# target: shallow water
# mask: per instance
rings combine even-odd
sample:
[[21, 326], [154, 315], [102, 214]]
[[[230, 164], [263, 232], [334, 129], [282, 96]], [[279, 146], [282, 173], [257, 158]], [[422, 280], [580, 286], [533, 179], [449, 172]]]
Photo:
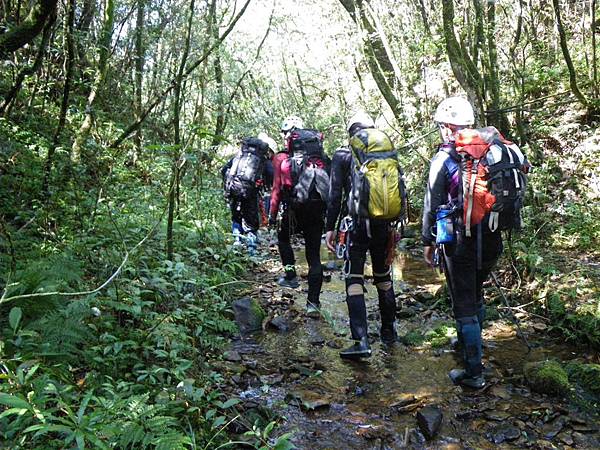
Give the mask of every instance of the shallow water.
[[[344, 299], [344, 283], [339, 271], [333, 271], [330, 282], [324, 283], [321, 297], [322, 319], [311, 319], [303, 315], [305, 281], [294, 294], [294, 301], [287, 313], [293, 326], [290, 332], [268, 332], [250, 339], [260, 350], [260, 354], [244, 356], [260, 361], [255, 372], [262, 377], [259, 383], [251, 383], [241, 394], [269, 407], [286, 419], [282, 421], [282, 431], [294, 431], [293, 444], [302, 449], [457, 448], [497, 448], [493, 438], [502, 433], [502, 427], [517, 423], [522, 435], [511, 443], [505, 442], [499, 446], [514, 447], [530, 446], [544, 437], [526, 426], [526, 422], [541, 429], [553, 423], [531, 422], [543, 412], [558, 409], [567, 417], [572, 408], [555, 400], [534, 394], [524, 387], [520, 373], [524, 362], [546, 359], [550, 355], [560, 357], [573, 357], [572, 349], [552, 343], [533, 342], [537, 346], [531, 353], [509, 323], [499, 320], [490, 323], [484, 331], [485, 344], [484, 353], [489, 388], [482, 392], [464, 391], [450, 382], [447, 375], [450, 369], [458, 366], [454, 352], [448, 347], [434, 350], [430, 346], [410, 347], [398, 344], [391, 352], [380, 344], [377, 337], [378, 321], [375, 286], [367, 282], [367, 300], [373, 356], [359, 363], [340, 360], [338, 353], [341, 347], [350, 344], [347, 311]], [[442, 285], [442, 277], [408, 254], [400, 253], [394, 263], [394, 285], [400, 303], [416, 305], [415, 299], [424, 292], [435, 293]], [[442, 409], [444, 417], [442, 428], [434, 440], [426, 442], [416, 430], [415, 411], [425, 405], [436, 405]], [[416, 316], [398, 322], [399, 335], [415, 329], [425, 331], [451, 319], [445, 314], [424, 307]], [[578, 436], [580, 448], [592, 448], [600, 444], [597, 432]], [[300, 274], [306, 271], [306, 267], [298, 264]], [[249, 341], [239, 341], [238, 349]], [[305, 260], [299, 251], [299, 264]], [[323, 261], [327, 261], [328, 255], [324, 250]]]

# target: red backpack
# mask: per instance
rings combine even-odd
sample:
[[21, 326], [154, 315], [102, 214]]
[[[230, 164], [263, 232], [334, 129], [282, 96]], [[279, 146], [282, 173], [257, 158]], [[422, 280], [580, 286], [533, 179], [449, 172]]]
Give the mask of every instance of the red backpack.
[[480, 129], [464, 129], [458, 133], [456, 141], [456, 152], [461, 158], [460, 166], [461, 170], [463, 201], [463, 221], [466, 236], [471, 236], [471, 227], [479, 224], [489, 215], [488, 224], [490, 231], [521, 229], [521, 213], [527, 182], [526, 174], [530, 167], [525, 157], [517, 145], [507, 140], [493, 126]]

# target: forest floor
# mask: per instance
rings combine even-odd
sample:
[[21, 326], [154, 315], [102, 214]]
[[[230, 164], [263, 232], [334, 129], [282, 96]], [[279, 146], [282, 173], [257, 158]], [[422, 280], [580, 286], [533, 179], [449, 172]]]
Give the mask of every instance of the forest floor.
[[[394, 282], [399, 308], [398, 332], [401, 341], [389, 350], [380, 343], [378, 334], [379, 318], [374, 285], [368, 283], [368, 310], [373, 357], [359, 362], [342, 361], [338, 351], [350, 343], [343, 281], [339, 270], [327, 270], [321, 298], [322, 316], [318, 320], [304, 315], [306, 281], [296, 290], [279, 288], [274, 281], [281, 269], [274, 247], [252, 271], [257, 284], [245, 294], [260, 300], [267, 314], [263, 322], [263, 331], [234, 340], [221, 365], [229, 387], [242, 401], [240, 407], [246, 417], [275, 416], [280, 418], [280, 432], [293, 432], [292, 443], [301, 449], [489, 448], [600, 448], [600, 426], [587, 398], [575, 388], [568, 396], [556, 397], [534, 392], [524, 378], [523, 367], [526, 363], [551, 359], [565, 361], [590, 359], [582, 349], [571, 347], [548, 335], [546, 322], [531, 315], [520, 317], [520, 325], [531, 348], [530, 352], [510, 317], [498, 314], [499, 308], [490, 308], [484, 330], [484, 357], [487, 385], [481, 392], [453, 386], [446, 374], [460, 364], [450, 344], [453, 321], [440, 291], [443, 279], [408, 252], [399, 254], [394, 265]], [[323, 250], [323, 261], [332, 269], [340, 265]], [[428, 428], [433, 428], [441, 413], [441, 427], [427, 439]], [[304, 262], [302, 252], [297, 250], [299, 265]], [[301, 266], [300, 273], [306, 273], [306, 267]]]

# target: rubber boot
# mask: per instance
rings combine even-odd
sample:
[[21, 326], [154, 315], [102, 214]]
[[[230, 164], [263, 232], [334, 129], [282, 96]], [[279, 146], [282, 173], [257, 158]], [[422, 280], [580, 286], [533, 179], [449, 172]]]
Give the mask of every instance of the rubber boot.
[[464, 347], [463, 356], [464, 369], [454, 369], [450, 371], [449, 376], [454, 383], [479, 390], [485, 386], [485, 381], [483, 375], [482, 354], [481, 329], [477, 315], [457, 319], [457, 330], [459, 330], [462, 337], [462, 342]]
[[355, 344], [340, 352], [340, 357], [346, 359], [358, 359], [372, 356], [367, 336], [367, 315], [364, 295], [347, 296], [346, 301], [348, 306], [352, 338], [355, 340]]
[[371, 357], [371, 350], [369, 345], [368, 338], [365, 336], [359, 340], [356, 340], [354, 344], [347, 348], [343, 350], [339, 353], [341, 358], [346, 359], [358, 360], [364, 358]]
[[248, 253], [251, 257], [256, 255], [257, 245], [257, 235], [252, 232], [248, 232], [246, 235], [246, 244]]
[[294, 266], [285, 266], [285, 274], [279, 278], [277, 282], [279, 286], [291, 288], [298, 288], [300, 284], [297, 276], [296, 271]]
[[241, 239], [242, 234], [243, 236], [243, 228], [241, 223], [237, 222], [233, 221], [235, 222], [232, 222], [232, 233], [234, 237], [234, 245], [240, 245], [242, 244]]
[[386, 291], [377, 289], [378, 295], [381, 323], [380, 334], [382, 342], [386, 345], [393, 345], [397, 340], [397, 335], [395, 327], [396, 307], [396, 302], [393, 288]]

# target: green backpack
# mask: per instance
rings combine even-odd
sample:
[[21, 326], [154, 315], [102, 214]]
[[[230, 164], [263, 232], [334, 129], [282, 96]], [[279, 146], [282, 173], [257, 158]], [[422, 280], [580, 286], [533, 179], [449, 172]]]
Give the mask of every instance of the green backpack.
[[351, 187], [348, 203], [350, 215], [357, 219], [373, 219], [395, 221], [402, 221], [406, 220], [407, 200], [403, 173], [399, 164], [397, 151], [393, 147], [391, 140], [384, 132], [373, 128], [360, 130], [350, 138], [350, 145], [352, 154]]

